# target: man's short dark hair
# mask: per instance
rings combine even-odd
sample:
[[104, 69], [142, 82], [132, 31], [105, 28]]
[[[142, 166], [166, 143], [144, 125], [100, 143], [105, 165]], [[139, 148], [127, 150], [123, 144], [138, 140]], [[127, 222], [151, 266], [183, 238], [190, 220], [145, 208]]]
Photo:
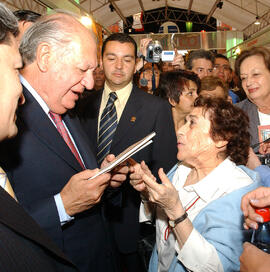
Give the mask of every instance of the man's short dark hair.
[[14, 15], [4, 4], [0, 3], [0, 43], [4, 43], [9, 44], [10, 42], [10, 34], [17, 36], [19, 31], [18, 28], [18, 23], [17, 19]]
[[186, 68], [189, 70], [192, 70], [193, 66], [193, 61], [197, 59], [205, 59], [211, 61], [211, 62], [214, 66], [214, 56], [211, 51], [203, 50], [205, 49], [199, 49], [201, 50], [196, 50], [189, 53], [186, 64]]
[[225, 56], [222, 54], [216, 54], [215, 57], [215, 59], [220, 58], [221, 58], [229, 62], [229, 59]]
[[132, 37], [125, 33], [113, 33], [103, 42], [102, 49], [102, 58], [106, 48], [106, 46], [109, 41], [116, 41], [122, 43], [129, 43], [133, 44], [134, 48], [134, 53], [135, 59], [137, 56], [137, 45], [135, 41]]
[[33, 22], [33, 23], [37, 21], [40, 18], [41, 14], [28, 10], [18, 10], [12, 13], [17, 17], [18, 21], [20, 21]]

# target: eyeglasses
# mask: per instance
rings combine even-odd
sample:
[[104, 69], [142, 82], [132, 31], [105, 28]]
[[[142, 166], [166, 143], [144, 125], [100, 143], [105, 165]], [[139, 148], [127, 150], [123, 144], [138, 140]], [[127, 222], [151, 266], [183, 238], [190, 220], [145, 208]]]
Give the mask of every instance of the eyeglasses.
[[218, 64], [214, 66], [214, 69], [217, 70], [229, 71], [230, 70], [230, 66], [228, 65], [220, 65]]

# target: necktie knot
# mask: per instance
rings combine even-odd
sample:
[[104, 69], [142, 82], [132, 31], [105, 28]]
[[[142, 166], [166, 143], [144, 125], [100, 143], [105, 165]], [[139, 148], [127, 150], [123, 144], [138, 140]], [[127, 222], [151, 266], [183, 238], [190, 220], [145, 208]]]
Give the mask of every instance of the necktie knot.
[[109, 96], [109, 101], [112, 103], [114, 103], [117, 99], [118, 98], [116, 93], [115, 92], [111, 92]]
[[62, 122], [62, 118], [61, 115], [50, 111], [49, 114], [52, 119], [56, 125], [56, 127], [58, 123], [59, 125], [59, 122]]

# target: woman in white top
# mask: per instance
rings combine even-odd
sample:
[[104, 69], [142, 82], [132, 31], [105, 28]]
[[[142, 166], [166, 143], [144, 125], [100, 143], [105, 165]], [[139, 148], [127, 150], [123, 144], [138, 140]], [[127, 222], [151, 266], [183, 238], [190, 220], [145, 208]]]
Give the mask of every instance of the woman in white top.
[[199, 97], [195, 102], [195, 107], [187, 117], [186, 122], [177, 132], [178, 141], [177, 145], [178, 151], [177, 158], [181, 162], [170, 171], [167, 177], [161, 168], [158, 172], [162, 184], [158, 183], [144, 162], [135, 165], [131, 177], [131, 183], [136, 190], [140, 191], [143, 199], [141, 209], [141, 220], [149, 218], [154, 205], [156, 208], [156, 245], [151, 258], [149, 271], [169, 272], [167, 271], [236, 271], [240, 269], [239, 257], [242, 251], [242, 245], [244, 238], [244, 230], [242, 226], [242, 216], [240, 205], [242, 195], [256, 187], [257, 183], [252, 181], [252, 171], [248, 174], [237, 165], [245, 165], [248, 157], [249, 145], [248, 119], [242, 111], [223, 99], [214, 99]]

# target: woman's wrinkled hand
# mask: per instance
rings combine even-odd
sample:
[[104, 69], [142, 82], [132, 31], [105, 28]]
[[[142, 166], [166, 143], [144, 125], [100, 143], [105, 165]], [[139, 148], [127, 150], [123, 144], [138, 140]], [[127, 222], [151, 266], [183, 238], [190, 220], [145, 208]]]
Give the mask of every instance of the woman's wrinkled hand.
[[173, 220], [177, 218], [185, 212], [180, 201], [178, 192], [168, 178], [164, 172], [162, 168], [158, 172], [162, 184], [157, 183], [156, 178], [152, 174], [150, 175], [145, 172], [142, 178], [147, 188], [149, 196], [149, 201], [155, 203], [163, 209], [169, 218]]

